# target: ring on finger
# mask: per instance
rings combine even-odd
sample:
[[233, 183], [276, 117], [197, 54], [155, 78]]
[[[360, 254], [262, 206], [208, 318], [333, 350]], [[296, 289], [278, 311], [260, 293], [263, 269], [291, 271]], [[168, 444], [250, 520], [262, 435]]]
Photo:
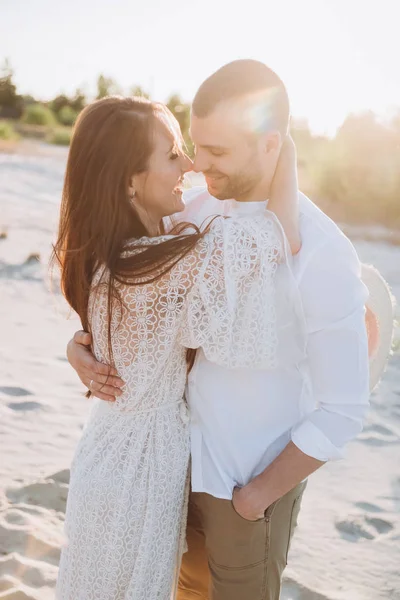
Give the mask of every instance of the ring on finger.
[[89, 390], [92, 391], [92, 387], [94, 382], [93, 383], [93, 379], [91, 379], [89, 383]]

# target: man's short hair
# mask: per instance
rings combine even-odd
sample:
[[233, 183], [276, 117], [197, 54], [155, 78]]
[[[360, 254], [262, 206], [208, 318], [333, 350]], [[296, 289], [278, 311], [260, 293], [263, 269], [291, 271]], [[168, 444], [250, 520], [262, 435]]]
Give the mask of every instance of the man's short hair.
[[[285, 85], [276, 73], [264, 64], [258, 61], [249, 59], [243, 59], [234, 61], [225, 65], [204, 81], [198, 90], [192, 104], [192, 111], [195, 116], [201, 118], [207, 117], [212, 113], [219, 103], [265, 92], [265, 96], [268, 100], [265, 104], [265, 112], [264, 118], [268, 123], [268, 128], [277, 128], [283, 135], [287, 134], [289, 119], [289, 100]], [[264, 108], [261, 104], [260, 109]]]

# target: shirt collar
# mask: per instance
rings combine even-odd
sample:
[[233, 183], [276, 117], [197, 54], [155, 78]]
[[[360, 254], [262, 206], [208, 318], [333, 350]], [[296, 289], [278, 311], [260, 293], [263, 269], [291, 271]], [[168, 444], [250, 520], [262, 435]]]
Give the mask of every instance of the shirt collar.
[[268, 201], [266, 200], [262, 201], [246, 202], [239, 202], [235, 200], [226, 200], [226, 207], [224, 211], [226, 216], [242, 216], [262, 214], [266, 210]]

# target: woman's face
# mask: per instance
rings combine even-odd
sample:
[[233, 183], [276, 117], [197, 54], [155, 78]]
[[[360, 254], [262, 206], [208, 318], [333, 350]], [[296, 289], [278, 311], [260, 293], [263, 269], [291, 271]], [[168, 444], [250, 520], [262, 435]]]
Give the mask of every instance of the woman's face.
[[185, 205], [182, 199], [184, 174], [192, 169], [192, 162], [182, 149], [182, 139], [178, 123], [171, 120], [174, 118], [161, 113], [156, 116], [156, 123], [154, 133], [154, 149], [149, 161], [148, 169], [143, 173], [136, 175], [132, 178], [132, 189], [135, 193], [132, 201], [143, 223], [149, 228], [158, 227], [162, 218], [184, 210]]

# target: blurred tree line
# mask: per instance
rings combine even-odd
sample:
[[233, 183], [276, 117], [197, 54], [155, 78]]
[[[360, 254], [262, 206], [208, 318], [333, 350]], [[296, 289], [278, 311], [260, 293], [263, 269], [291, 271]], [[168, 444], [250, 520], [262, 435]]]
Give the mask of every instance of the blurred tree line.
[[299, 178], [302, 191], [308, 195], [330, 216], [337, 221], [356, 224], [382, 224], [396, 229], [400, 228], [400, 110], [385, 122], [381, 120], [372, 112], [348, 115], [333, 139], [312, 135], [306, 123], [293, 123], [292, 134], [298, 150]]
[[[392, 228], [400, 228], [400, 110], [385, 123], [371, 112], [348, 116], [333, 139], [313, 135], [305, 121], [292, 122], [292, 134], [297, 145], [300, 187], [335, 220], [351, 223], [370, 223], [386, 225]], [[14, 81], [14, 74], [9, 62], [5, 61], [0, 71], [0, 120], [0, 138], [2, 130], [10, 132], [10, 123], [26, 126], [57, 128], [51, 142], [69, 144], [70, 129], [79, 113], [89, 101], [80, 88], [71, 96], [62, 94], [47, 102], [41, 102], [30, 96], [19, 95]], [[165, 102], [180, 124], [189, 154], [193, 155], [193, 146], [189, 136], [190, 106], [178, 94], [174, 94]], [[101, 74], [97, 80], [97, 98], [124, 92], [114, 79]], [[136, 85], [129, 90], [130, 95], [149, 97], [148, 92]]]

